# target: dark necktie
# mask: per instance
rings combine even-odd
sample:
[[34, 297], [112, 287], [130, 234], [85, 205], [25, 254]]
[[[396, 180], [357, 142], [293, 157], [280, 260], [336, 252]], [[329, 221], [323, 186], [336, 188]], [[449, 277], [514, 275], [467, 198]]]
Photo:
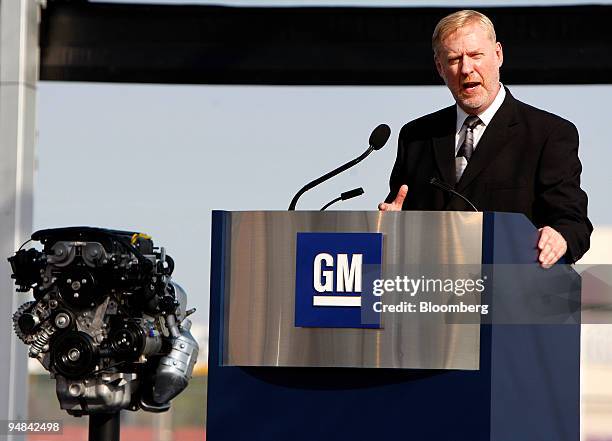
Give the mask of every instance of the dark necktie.
[[[456, 157], [464, 157], [468, 163], [474, 151], [474, 135], [473, 130], [482, 122], [478, 116], [473, 115], [466, 118], [464, 125], [466, 128], [465, 138], [462, 144], [457, 153]], [[457, 170], [457, 182], [462, 174], [464, 170]]]

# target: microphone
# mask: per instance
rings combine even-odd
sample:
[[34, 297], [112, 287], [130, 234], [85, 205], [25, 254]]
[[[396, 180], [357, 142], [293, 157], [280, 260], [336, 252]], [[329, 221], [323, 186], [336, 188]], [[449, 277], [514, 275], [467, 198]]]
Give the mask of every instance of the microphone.
[[372, 132], [369, 138], [369, 146], [374, 150], [379, 150], [385, 145], [389, 138], [391, 133], [391, 130], [389, 126], [385, 124], [381, 124], [375, 128]]
[[455, 190], [450, 186], [434, 177], [432, 177], [429, 182], [431, 184], [438, 188], [451, 194], [457, 196], [463, 200], [468, 204], [469, 204], [474, 211], [477, 212], [479, 211], [467, 198]]
[[381, 124], [372, 131], [369, 140], [369, 146], [367, 150], [358, 157], [327, 173], [321, 177], [310, 182], [299, 190], [292, 199], [288, 209], [290, 211], [294, 211], [298, 200], [305, 192], [337, 175], [359, 163], [375, 150], [380, 150], [385, 145], [389, 138], [391, 133], [391, 130], [387, 124]]
[[362, 187], [361, 187], [345, 192], [341, 193], [341, 195], [324, 205], [319, 211], [323, 211], [330, 206], [336, 202], [340, 201], [341, 200], [346, 200], [354, 198], [364, 194], [364, 191]]

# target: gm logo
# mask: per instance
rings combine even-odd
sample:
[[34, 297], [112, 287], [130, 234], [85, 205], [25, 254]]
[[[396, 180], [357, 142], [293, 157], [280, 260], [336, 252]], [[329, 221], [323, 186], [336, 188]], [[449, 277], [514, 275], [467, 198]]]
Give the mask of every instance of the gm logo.
[[295, 325], [303, 327], [333, 327], [376, 328], [380, 327], [380, 316], [373, 311], [372, 305], [377, 300], [372, 293], [373, 280], [380, 278], [382, 259], [382, 233], [297, 233], [296, 260], [296, 282]]
[[359, 293], [356, 295], [348, 295], [344, 296], [334, 295], [314, 295], [313, 300], [313, 306], [350, 306], [361, 307], [362, 277], [363, 254], [353, 254], [349, 264], [349, 254], [337, 254], [337, 266], [335, 270], [336, 277], [334, 279], [334, 256], [327, 253], [320, 253], [314, 258], [313, 279], [313, 284], [315, 291], [322, 294], [329, 293]]

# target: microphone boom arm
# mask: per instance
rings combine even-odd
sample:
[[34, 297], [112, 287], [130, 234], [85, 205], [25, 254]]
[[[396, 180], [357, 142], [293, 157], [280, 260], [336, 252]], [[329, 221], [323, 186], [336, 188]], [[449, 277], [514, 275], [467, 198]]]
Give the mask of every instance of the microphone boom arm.
[[346, 163], [322, 176], [308, 183], [301, 188], [295, 195], [291, 201], [288, 210], [291, 211], [295, 211], [296, 204], [299, 199], [305, 192], [326, 181], [348, 169], [354, 166], [363, 160], [368, 156], [374, 151], [374, 147], [370, 145], [366, 151], [358, 157]]
[[476, 213], [480, 211], [475, 207], [473, 203], [460, 193], [456, 191], [450, 186], [434, 177], [430, 179], [429, 183], [434, 186], [442, 190], [452, 194], [460, 198], [464, 201], [471, 206], [471, 207]]

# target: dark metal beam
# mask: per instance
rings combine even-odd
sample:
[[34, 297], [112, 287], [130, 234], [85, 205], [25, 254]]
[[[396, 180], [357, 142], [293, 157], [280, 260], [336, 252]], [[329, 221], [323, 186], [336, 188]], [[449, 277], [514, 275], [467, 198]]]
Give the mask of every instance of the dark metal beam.
[[[436, 21], [457, 8], [391, 8], [305, 7], [267, 8], [97, 3], [50, 1], [43, 13], [41, 27], [41, 65], [40, 76], [41, 80], [196, 84], [288, 84], [311, 85], [417, 85], [442, 84], [433, 67], [430, 37]], [[494, 22], [505, 53], [502, 80], [509, 84], [612, 84], [612, 6], [557, 6], [553, 7], [531, 7], [481, 8]]]

